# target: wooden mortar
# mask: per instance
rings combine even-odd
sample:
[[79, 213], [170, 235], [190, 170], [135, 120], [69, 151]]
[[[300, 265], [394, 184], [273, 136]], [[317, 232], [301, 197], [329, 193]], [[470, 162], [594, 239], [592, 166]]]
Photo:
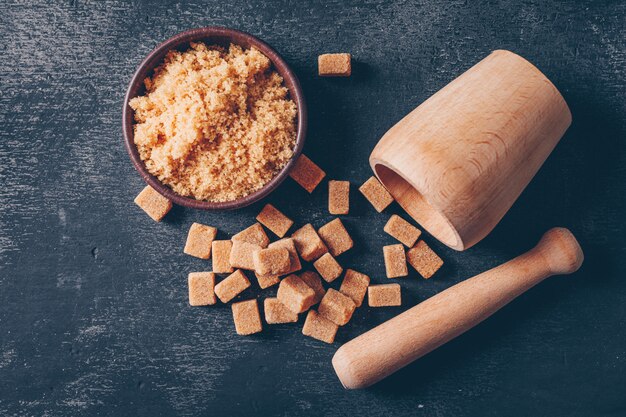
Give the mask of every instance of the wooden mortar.
[[477, 243], [491, 231], [508, 210], [538, 170], [571, 123], [571, 114], [565, 101], [554, 85], [534, 66], [523, 58], [509, 51], [496, 50], [435, 94], [401, 120], [382, 137], [370, 156], [370, 164], [379, 179], [404, 209], [433, 236], [453, 249], [463, 250]]

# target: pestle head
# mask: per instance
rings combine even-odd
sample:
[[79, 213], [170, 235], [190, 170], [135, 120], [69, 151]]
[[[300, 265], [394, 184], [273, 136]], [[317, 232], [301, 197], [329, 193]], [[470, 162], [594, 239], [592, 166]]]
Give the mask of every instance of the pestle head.
[[535, 249], [541, 253], [553, 274], [570, 274], [578, 270], [582, 264], [584, 259], [584, 254], [578, 242], [569, 229], [557, 227], [549, 230], [543, 235]]

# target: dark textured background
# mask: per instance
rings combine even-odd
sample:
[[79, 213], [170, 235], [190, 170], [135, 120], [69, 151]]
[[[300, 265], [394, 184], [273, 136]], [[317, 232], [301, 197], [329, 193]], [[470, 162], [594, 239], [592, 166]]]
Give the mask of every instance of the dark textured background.
[[[87, 415], [296, 415], [555, 416], [626, 415], [626, 242], [624, 235], [626, 168], [626, 2], [524, 1], [387, 2], [297, 1], [257, 3], [243, 1], [179, 2], [62, 2], [0, 1], [0, 397], [0, 415], [70, 416]], [[191, 308], [187, 305], [186, 273], [209, 268], [209, 263], [183, 255], [182, 245], [193, 220], [217, 226], [224, 237], [252, 223], [261, 203], [236, 212], [213, 213], [174, 208], [161, 225], [152, 221], [131, 202], [144, 185], [122, 146], [120, 112], [125, 87], [138, 63], [159, 42], [180, 31], [205, 25], [223, 25], [247, 31], [273, 44], [300, 77], [310, 108], [310, 127], [305, 151], [334, 178], [353, 181], [352, 212], [345, 220], [357, 246], [340, 261], [370, 275], [375, 283], [385, 282], [381, 246], [394, 241], [381, 230], [393, 208], [379, 216], [355, 190], [371, 174], [366, 159], [380, 136], [406, 113], [495, 48], [508, 48], [530, 59], [554, 81], [570, 104], [574, 122], [560, 144], [505, 218], [488, 238], [465, 253], [456, 253], [427, 238], [446, 261], [446, 267], [429, 282], [413, 273], [401, 282], [405, 296], [402, 308], [358, 309], [351, 323], [340, 330], [335, 346], [301, 336], [301, 324], [273, 326], [255, 337], [236, 336], [229, 307]], [[576, 275], [552, 278], [524, 295], [478, 327], [369, 390], [349, 392], [342, 389], [329, 363], [338, 346], [386, 319], [461, 280], [488, 269], [531, 247], [545, 230], [557, 224], [571, 228], [585, 249], [587, 261]], [[326, 210], [326, 187], [320, 187], [310, 196], [289, 179], [268, 199], [301, 224], [310, 220], [316, 227], [331, 219]], [[350, 51], [354, 58], [354, 75], [348, 79], [323, 79], [316, 76], [316, 55], [332, 51]]]

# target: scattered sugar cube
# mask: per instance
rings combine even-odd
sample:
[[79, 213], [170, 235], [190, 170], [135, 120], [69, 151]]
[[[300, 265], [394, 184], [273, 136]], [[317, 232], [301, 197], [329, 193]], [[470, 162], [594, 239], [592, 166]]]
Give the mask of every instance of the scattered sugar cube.
[[335, 215], [344, 215], [349, 213], [349, 197], [350, 181], [330, 181], [329, 183], [329, 198], [328, 203], [329, 213]]
[[139, 207], [155, 221], [160, 222], [165, 215], [169, 212], [172, 207], [172, 202], [160, 194], [154, 189], [148, 185], [138, 194], [134, 201]]
[[279, 283], [281, 278], [277, 275], [259, 275], [259, 274], [255, 272], [255, 275], [257, 279], [260, 288], [263, 289], [267, 288]]
[[216, 228], [198, 223], [193, 223], [189, 230], [187, 240], [184, 249], [184, 253], [196, 257], [203, 259], [209, 259], [211, 252], [212, 243], [217, 233], [217, 229]]
[[343, 269], [340, 265], [330, 253], [326, 253], [321, 257], [317, 260], [313, 264], [315, 268], [324, 279], [326, 281], [330, 283], [340, 276], [343, 271]]
[[272, 204], [266, 204], [262, 211], [257, 215], [256, 220], [266, 227], [280, 238], [284, 237], [287, 232], [294, 222], [277, 209]]
[[254, 253], [262, 249], [262, 247], [258, 245], [244, 241], [232, 241], [232, 245], [229, 260], [230, 265], [235, 268], [239, 268], [249, 270], [254, 270], [255, 268], [253, 257]]
[[287, 272], [282, 273], [281, 275], [285, 274], [289, 274], [301, 270], [301, 265], [297, 250], [296, 249], [295, 244], [292, 238], [284, 238], [270, 244], [268, 247], [273, 249], [280, 248], [285, 249], [289, 252], [290, 262], [290, 266]]
[[212, 264], [213, 272], [218, 273], [232, 273], [234, 270], [230, 264], [230, 259], [229, 261], [232, 245], [232, 241], [228, 240], [214, 240], [212, 243]]
[[421, 235], [421, 231], [404, 219], [399, 216], [394, 214], [390, 218], [384, 227], [384, 231], [408, 247], [412, 247]]
[[191, 306], [199, 306], [212, 305], [216, 303], [216, 296], [214, 291], [215, 283], [215, 274], [212, 272], [191, 272], [188, 276], [189, 302]]
[[376, 177], [371, 177], [358, 189], [365, 197], [374, 207], [380, 214], [383, 210], [387, 207], [394, 201], [392, 196], [378, 180]]
[[261, 332], [262, 330], [262, 324], [257, 301], [256, 299], [252, 299], [235, 303], [232, 306], [233, 317], [237, 334], [242, 335], [248, 335]]
[[315, 291], [310, 287], [296, 275], [290, 275], [281, 281], [278, 289], [277, 296], [278, 300], [293, 312], [298, 313], [304, 312], [312, 306], [315, 300]]
[[302, 258], [307, 262], [311, 262], [317, 259], [325, 253], [328, 252], [328, 249], [319, 236], [311, 224], [306, 224], [306, 225], [294, 232], [292, 235], [297, 250]]
[[224, 303], [231, 301], [235, 297], [246, 289], [251, 285], [244, 273], [240, 270], [236, 270], [236, 271], [223, 280], [215, 286], [215, 293], [220, 300]]
[[353, 313], [356, 308], [356, 305], [352, 299], [336, 290], [331, 288], [329, 288], [318, 307], [319, 314], [325, 318], [340, 326], [345, 325], [351, 318]]
[[323, 226], [317, 231], [319, 235], [328, 248], [330, 253], [334, 256], [337, 256], [345, 252], [353, 247], [353, 242], [351, 238], [340, 219], [336, 218]]
[[394, 244], [394, 245], [383, 246], [384, 262], [385, 262], [386, 274], [388, 278], [393, 278], [408, 276], [408, 270], [406, 262], [406, 258], [404, 248], [402, 244]]
[[276, 298], [266, 298], [264, 301], [264, 305], [265, 321], [269, 324], [294, 323], [298, 321], [298, 314], [290, 310], [285, 306]]
[[361, 306], [370, 282], [370, 278], [366, 275], [351, 269], [347, 269], [339, 291], [353, 300], [357, 307]]
[[411, 265], [414, 268], [426, 279], [432, 277], [443, 264], [443, 261], [423, 240], [418, 242], [415, 246], [407, 251], [407, 255], [408, 261]]
[[326, 175], [324, 171], [303, 154], [301, 154], [290, 173], [289, 176], [311, 194], [313, 191]]
[[330, 344], [334, 342], [338, 327], [337, 325], [321, 316], [318, 312], [312, 310], [308, 312], [303, 328], [302, 333], [305, 335]]
[[253, 259], [255, 268], [255, 272], [262, 276], [269, 275], [280, 275], [288, 272], [291, 266], [290, 254], [287, 249], [281, 248], [268, 248], [259, 250], [253, 253]]
[[401, 288], [399, 284], [394, 283], [392, 284], [373, 285], [368, 288], [368, 303], [370, 307], [399, 306], [401, 305]]
[[323, 54], [318, 56], [318, 72], [320, 76], [336, 76], [347, 77], [351, 75], [351, 54], [347, 53], [333, 53], [329, 54]]
[[232, 236], [231, 241], [243, 241], [257, 245], [262, 248], [266, 248], [270, 241], [267, 235], [259, 223], [255, 223], [255, 224]]
[[306, 271], [299, 275], [299, 276], [308, 286], [314, 290], [315, 294], [315, 299], [313, 305], [319, 303], [324, 296], [326, 292], [322, 284], [320, 276], [316, 272], [312, 271]]

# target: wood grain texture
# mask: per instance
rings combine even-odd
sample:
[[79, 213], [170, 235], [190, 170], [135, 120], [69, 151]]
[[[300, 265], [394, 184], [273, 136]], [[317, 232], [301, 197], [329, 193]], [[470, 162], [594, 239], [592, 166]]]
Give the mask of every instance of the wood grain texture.
[[[626, 409], [626, 302], [624, 223], [626, 174], [626, 4], [622, 1], [575, 2], [535, 1], [362, 1], [188, 2], [7, 0], [0, 3], [0, 185], [0, 415], [74, 416], [173, 415], [426, 415], [449, 416], [500, 415], [622, 415]], [[267, 201], [295, 220], [294, 230], [309, 221], [317, 228], [328, 221], [326, 185], [309, 194], [288, 178], [270, 198], [237, 212], [207, 213], [176, 207], [157, 225], [131, 202], [144, 184], [132, 166], [121, 141], [121, 104], [126, 86], [140, 60], [162, 40], [185, 29], [211, 24], [228, 26], [250, 32], [271, 44], [287, 61], [301, 80], [309, 109], [309, 132], [304, 152], [333, 178], [350, 180], [356, 187], [372, 175], [367, 158], [382, 134], [406, 114], [493, 49], [509, 49], [533, 61], [563, 93], [575, 120], [558, 146], [506, 216], [486, 239], [464, 253], [457, 253], [425, 237], [447, 263], [432, 280], [424, 281], [414, 272], [402, 281], [403, 307], [375, 309], [361, 306], [332, 346], [301, 336], [301, 324], [269, 326], [260, 336], [236, 336], [229, 307], [193, 308], [187, 306], [186, 273], [208, 268], [209, 263], [182, 254], [187, 230], [193, 221], [218, 226], [220, 240], [248, 226]], [[369, 390], [346, 393], [334, 374], [330, 360], [339, 345], [450, 286], [505, 261], [533, 245], [544, 230], [557, 225], [569, 227], [581, 242], [587, 261], [576, 275], [549, 280], [520, 297], [485, 322]], [[396, 242], [382, 230], [390, 214], [403, 212], [395, 204], [379, 215], [360, 194], [354, 192], [349, 215], [342, 218], [356, 245], [339, 259], [343, 266], [368, 274], [374, 284], [387, 283], [380, 247]], [[317, 54], [341, 51], [353, 54], [352, 77], [340, 79], [317, 78]], [[251, 288], [243, 296], [258, 294]]]

